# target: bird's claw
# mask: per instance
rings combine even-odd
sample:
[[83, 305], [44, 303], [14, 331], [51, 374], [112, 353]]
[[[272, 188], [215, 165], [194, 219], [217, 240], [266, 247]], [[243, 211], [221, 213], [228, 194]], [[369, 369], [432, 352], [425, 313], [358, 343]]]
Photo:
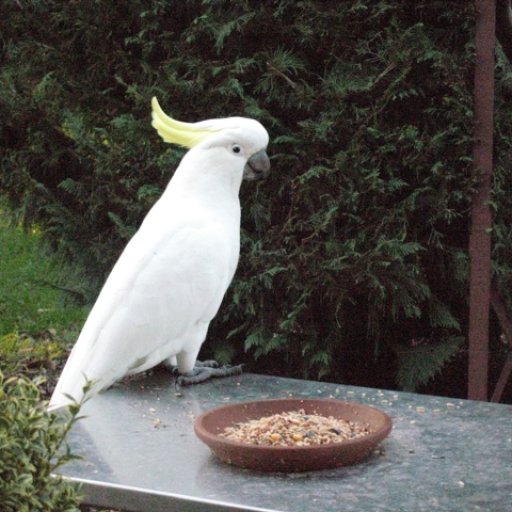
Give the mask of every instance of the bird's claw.
[[195, 367], [204, 368], [202, 367], [213, 368], [217, 368], [219, 367], [219, 363], [215, 360], [206, 360], [204, 361], [196, 361], [195, 366]]
[[203, 382], [213, 378], [232, 376], [241, 374], [243, 370], [243, 365], [214, 367], [210, 366], [204, 366], [204, 364], [194, 366], [194, 370], [187, 374], [183, 374], [178, 376], [175, 381], [175, 387], [177, 391], [183, 386], [188, 386]]

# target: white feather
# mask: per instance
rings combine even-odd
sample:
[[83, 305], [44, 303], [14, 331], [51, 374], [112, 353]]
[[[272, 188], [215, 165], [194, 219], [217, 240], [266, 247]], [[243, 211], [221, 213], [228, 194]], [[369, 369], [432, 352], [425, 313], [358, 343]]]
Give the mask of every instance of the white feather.
[[[229, 118], [202, 122], [207, 125], [219, 128], [186, 154], [164, 193], [147, 215], [139, 230], [125, 248], [104, 285], [62, 372], [50, 402], [51, 410], [71, 403], [68, 395], [80, 401], [86, 380], [93, 381], [92, 393], [104, 390], [125, 375], [145, 370], [171, 357], [176, 357], [179, 371], [184, 374], [192, 370], [209, 324], [217, 312], [237, 266], [239, 250], [240, 208], [238, 194], [245, 165], [251, 155], [267, 147], [268, 135], [264, 128], [254, 120], [242, 118]], [[241, 146], [242, 151], [235, 154], [232, 149], [234, 144]]]

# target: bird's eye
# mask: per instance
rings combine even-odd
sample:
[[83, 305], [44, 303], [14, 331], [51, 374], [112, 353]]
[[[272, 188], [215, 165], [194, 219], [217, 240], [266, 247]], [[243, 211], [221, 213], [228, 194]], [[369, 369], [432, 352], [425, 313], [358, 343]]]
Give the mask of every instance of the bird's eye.
[[237, 144], [234, 144], [232, 147], [232, 149], [233, 153], [238, 154], [242, 151], [241, 146]]

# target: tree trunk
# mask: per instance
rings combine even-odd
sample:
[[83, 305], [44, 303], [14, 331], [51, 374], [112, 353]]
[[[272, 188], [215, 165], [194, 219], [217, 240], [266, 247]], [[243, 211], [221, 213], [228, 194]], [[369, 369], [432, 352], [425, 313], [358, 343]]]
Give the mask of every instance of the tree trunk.
[[469, 344], [468, 394], [469, 399], [487, 400], [490, 293], [491, 289], [491, 242], [490, 233], [492, 218], [489, 204], [493, 161], [493, 129], [495, 18], [496, 0], [476, 0], [476, 49], [474, 87], [475, 116], [474, 137], [474, 173], [479, 179], [478, 188], [472, 202], [469, 248], [470, 262], [470, 295]]

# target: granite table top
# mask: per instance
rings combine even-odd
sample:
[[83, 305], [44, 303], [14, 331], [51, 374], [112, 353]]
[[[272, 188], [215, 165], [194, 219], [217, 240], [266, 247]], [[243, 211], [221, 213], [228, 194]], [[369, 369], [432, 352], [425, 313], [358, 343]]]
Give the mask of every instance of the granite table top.
[[[81, 410], [84, 417], [76, 423], [68, 437], [72, 451], [84, 458], [61, 467], [63, 476], [81, 483], [86, 504], [138, 512], [178, 511], [182, 512], [237, 511], [320, 512], [336, 511], [353, 512], [440, 512], [512, 511], [512, 406], [401, 392], [250, 374], [220, 379], [182, 389], [178, 397], [169, 372], [156, 371], [151, 374], [118, 385], [86, 402]], [[262, 473], [230, 466], [218, 460], [194, 434], [193, 421], [200, 413], [219, 405], [244, 401], [287, 397], [310, 398], [334, 398], [367, 404], [379, 408], [391, 416], [394, 425], [391, 433], [365, 461], [354, 466], [304, 473]]]

